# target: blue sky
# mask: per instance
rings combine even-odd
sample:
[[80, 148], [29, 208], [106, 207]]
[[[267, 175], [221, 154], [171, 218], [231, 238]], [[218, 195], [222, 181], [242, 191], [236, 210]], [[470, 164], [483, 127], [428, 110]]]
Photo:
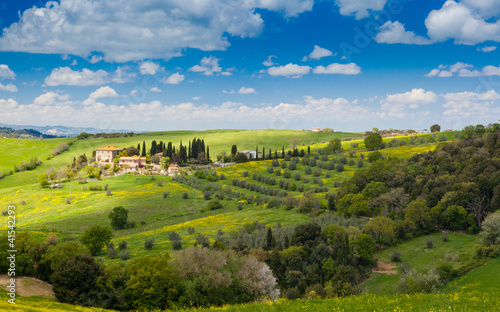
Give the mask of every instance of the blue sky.
[[85, 126], [101, 129], [161, 130], [223, 128], [273, 128], [306, 129], [326, 127], [344, 131], [364, 131], [372, 128], [421, 129], [437, 123], [446, 128], [460, 129], [469, 124], [497, 122], [500, 118], [500, 66], [498, 46], [500, 39], [500, 0], [335, 0], [147, 0], [62, 0], [58, 1], [4, 1], [0, 6], [0, 25], [3, 29], [0, 39], [0, 122], [11, 124]]

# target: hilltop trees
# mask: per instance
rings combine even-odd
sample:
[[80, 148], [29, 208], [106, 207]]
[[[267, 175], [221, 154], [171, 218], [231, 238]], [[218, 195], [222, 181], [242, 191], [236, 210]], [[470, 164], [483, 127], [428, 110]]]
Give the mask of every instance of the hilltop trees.
[[94, 256], [100, 253], [103, 247], [108, 243], [109, 243], [113, 235], [110, 228], [97, 225], [92, 225], [86, 230], [80, 239], [83, 245], [84, 245], [89, 249], [90, 253]]

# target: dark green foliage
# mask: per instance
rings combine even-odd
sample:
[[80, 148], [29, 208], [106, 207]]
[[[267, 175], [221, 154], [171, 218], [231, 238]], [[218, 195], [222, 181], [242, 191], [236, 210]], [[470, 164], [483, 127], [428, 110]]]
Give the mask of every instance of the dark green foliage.
[[185, 192], [182, 194], [182, 198], [184, 199], [188, 199], [189, 195], [187, 192]]
[[88, 228], [84, 233], [80, 239], [83, 245], [84, 245], [89, 249], [90, 253], [94, 256], [101, 252], [102, 248], [107, 245], [110, 241], [113, 235], [110, 228], [97, 225], [93, 225]]
[[121, 229], [125, 228], [127, 224], [128, 214], [128, 210], [121, 206], [117, 207], [116, 207], [110, 212], [109, 217], [110, 221], [111, 219], [111, 226], [115, 229]]
[[207, 207], [206, 206], [207, 211], [210, 211], [219, 209], [223, 208], [223, 206], [221, 202], [218, 198], [214, 198], [208, 202]]
[[151, 250], [153, 248], [155, 240], [153, 239], [155, 238], [147, 238], [145, 241], [144, 245], [146, 250]]
[[200, 246], [208, 248], [209, 246], [209, 239], [205, 236], [201, 234], [200, 234], [196, 237], [195, 242], [195, 246]]
[[118, 247], [120, 251], [121, 251], [127, 248], [127, 244], [128, 245], [126, 241], [124, 239], [123, 241], [119, 243]]
[[78, 303], [82, 304], [88, 301], [95, 300], [98, 294], [96, 283], [97, 279], [102, 273], [102, 269], [91, 256], [85, 255], [77, 255], [71, 258], [63, 260], [57, 265], [51, 277], [54, 293], [59, 302], [69, 303], [73, 304]]
[[367, 149], [371, 150], [375, 150], [380, 148], [382, 145], [383, 141], [381, 135], [377, 133], [373, 133], [364, 139], [364, 143]]
[[438, 132], [440, 132], [441, 127], [439, 126], [441, 125], [435, 124], [430, 127], [430, 131], [433, 133]]
[[370, 162], [374, 162], [382, 158], [382, 154], [378, 151], [377, 151], [370, 153], [368, 156], [368, 161]]

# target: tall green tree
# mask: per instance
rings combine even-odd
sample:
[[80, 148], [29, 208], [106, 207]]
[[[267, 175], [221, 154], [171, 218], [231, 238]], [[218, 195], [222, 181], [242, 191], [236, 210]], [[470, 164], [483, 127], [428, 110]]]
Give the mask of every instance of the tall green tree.
[[109, 217], [110, 221], [111, 219], [111, 226], [115, 229], [122, 229], [126, 227], [128, 219], [128, 210], [121, 206], [115, 208], [110, 212]]
[[371, 150], [375, 150], [378, 149], [382, 146], [383, 140], [381, 135], [377, 133], [373, 133], [371, 134], [365, 138], [364, 143], [367, 149]]
[[141, 152], [141, 157], [146, 157], [146, 145], [144, 140], [143, 143], [143, 144]]
[[237, 153], [237, 145], [232, 145], [231, 149], [231, 153], [232, 155], [236, 155]]

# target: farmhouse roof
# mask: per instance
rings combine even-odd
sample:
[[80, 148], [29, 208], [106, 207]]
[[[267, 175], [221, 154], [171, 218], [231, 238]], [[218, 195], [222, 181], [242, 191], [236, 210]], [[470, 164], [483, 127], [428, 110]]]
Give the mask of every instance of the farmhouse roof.
[[101, 148], [95, 150], [97, 151], [120, 151], [124, 150], [122, 148], [118, 148], [113, 146], [108, 146], [106, 147]]
[[321, 128], [316, 127], [314, 128], [312, 129], [314, 130], [321, 131]]
[[169, 169], [177, 169], [180, 167], [177, 165], [172, 165], [172, 163], [169, 167]]
[[131, 156], [129, 157], [120, 157], [120, 160], [145, 160], [148, 158], [144, 157], [135, 156]]
[[163, 156], [163, 152], [158, 152], [160, 153], [153, 154], [156, 156]]

